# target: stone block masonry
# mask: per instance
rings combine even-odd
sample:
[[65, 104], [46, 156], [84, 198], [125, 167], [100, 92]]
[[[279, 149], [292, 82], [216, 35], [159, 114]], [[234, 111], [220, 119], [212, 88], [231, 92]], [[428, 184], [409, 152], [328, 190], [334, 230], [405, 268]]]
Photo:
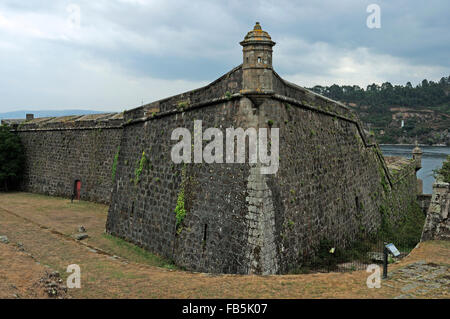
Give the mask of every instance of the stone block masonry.
[[[351, 243], [361, 230], [374, 233], [380, 228], [382, 216], [379, 206], [384, 205], [394, 214], [388, 214], [395, 220], [416, 196], [415, 164], [412, 160], [401, 164], [394, 176], [385, 163], [378, 147], [370, 143], [359, 127], [357, 120], [348, 109], [299, 89], [300, 100], [279, 95], [262, 99], [259, 106], [252, 101], [254, 97], [231, 91], [231, 98], [211, 97], [206, 105], [189, 105], [179, 110], [176, 96], [172, 100], [172, 109], [165, 105], [166, 111], [151, 115], [146, 118], [132, 118], [132, 114], [145, 114], [154, 104], [124, 113], [126, 120], [117, 170], [117, 179], [108, 216], [107, 229], [110, 233], [126, 239], [173, 260], [179, 265], [191, 270], [219, 273], [270, 274], [288, 272], [314, 253], [321, 239], [329, 238], [344, 246]], [[270, 127], [280, 127], [280, 167], [276, 175], [258, 175], [258, 168], [248, 164], [172, 164], [170, 157], [170, 134], [175, 127], [186, 127], [193, 133], [193, 120], [202, 120], [204, 127], [215, 127], [223, 129], [229, 127]], [[177, 232], [175, 210], [182, 187], [186, 212], [181, 231]], [[136, 184], [136, 171], [144, 151], [149, 163]], [[228, 73], [219, 83], [220, 87], [230, 87], [225, 81], [235, 81]], [[191, 182], [183, 183], [183, 169], [185, 177]], [[235, 69], [232, 74], [241, 73]]]
[[432, 240], [450, 240], [450, 222], [449, 218], [450, 204], [450, 183], [444, 182], [442, 176], [439, 176], [433, 186], [432, 198], [428, 210], [424, 229], [422, 235], [421, 241]]
[[[124, 238], [161, 255], [174, 259], [177, 264], [193, 270], [215, 272], [238, 273], [247, 272], [247, 264], [242, 253], [243, 247], [247, 247], [248, 226], [245, 218], [247, 214], [246, 193], [249, 168], [244, 164], [219, 165], [215, 164], [173, 164], [170, 158], [170, 153], [172, 144], [170, 138], [172, 130], [178, 127], [185, 127], [193, 131], [194, 119], [200, 119], [212, 127], [226, 127], [235, 125], [238, 118], [239, 100], [234, 99], [211, 106], [195, 109], [125, 126], [122, 139], [116, 179], [107, 222], [107, 231], [114, 235]], [[184, 194], [183, 201], [186, 212], [181, 231], [177, 233], [175, 209], [181, 189]], [[148, 163], [139, 176], [135, 175], [144, 151], [148, 158]]]
[[38, 193], [71, 198], [74, 193], [75, 181], [81, 181], [81, 189], [80, 198], [84, 200], [106, 203], [110, 202], [112, 182], [111, 172], [114, 156], [117, 151], [122, 133], [122, 114], [99, 114], [93, 115], [33, 119], [15, 127], [16, 132], [20, 136], [26, 152], [26, 163], [24, 180], [21, 186], [23, 190]]

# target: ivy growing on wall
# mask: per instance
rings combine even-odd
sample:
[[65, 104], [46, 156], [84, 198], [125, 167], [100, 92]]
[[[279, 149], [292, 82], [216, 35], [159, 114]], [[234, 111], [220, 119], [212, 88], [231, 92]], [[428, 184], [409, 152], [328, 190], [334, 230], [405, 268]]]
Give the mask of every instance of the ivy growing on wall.
[[117, 166], [119, 157], [120, 147], [119, 145], [116, 152], [114, 159], [112, 169], [112, 181], [114, 184], [115, 179]]
[[388, 193], [390, 189], [389, 186], [388, 181], [387, 181], [383, 167], [380, 164], [379, 168], [380, 180], [381, 187], [382, 186], [385, 193]]
[[177, 205], [175, 209], [176, 219], [176, 224], [177, 234], [180, 234], [182, 230], [182, 224], [184, 219], [186, 215], [186, 211], [184, 201], [185, 200], [184, 195], [184, 189], [181, 189], [178, 195], [177, 204]]
[[391, 211], [385, 204], [380, 206], [381, 224], [378, 235], [386, 241], [391, 241], [396, 242], [398, 247], [411, 249], [419, 242], [425, 220], [425, 216], [420, 207], [416, 202], [412, 202], [406, 207], [404, 207], [403, 215], [398, 222], [394, 223], [391, 220], [391, 214], [395, 213]]
[[185, 163], [181, 171], [181, 182], [177, 198], [177, 204], [174, 211], [176, 218], [176, 230], [177, 234], [181, 233], [183, 229], [183, 223], [187, 214], [192, 208], [194, 204], [197, 194], [200, 190], [198, 188], [199, 184], [194, 171], [188, 174], [187, 170], [187, 166]]
[[149, 163], [148, 159], [144, 151], [143, 150], [141, 158], [138, 162], [138, 166], [135, 170], [135, 174], [134, 183], [136, 185], [139, 183], [141, 175], [144, 169], [148, 167], [148, 163]]
[[175, 209], [176, 221], [176, 226], [177, 234], [180, 234], [182, 230], [182, 224], [184, 219], [186, 215], [185, 202], [185, 195], [186, 173], [186, 165], [184, 165], [182, 171], [182, 181], [177, 200], [177, 204]]

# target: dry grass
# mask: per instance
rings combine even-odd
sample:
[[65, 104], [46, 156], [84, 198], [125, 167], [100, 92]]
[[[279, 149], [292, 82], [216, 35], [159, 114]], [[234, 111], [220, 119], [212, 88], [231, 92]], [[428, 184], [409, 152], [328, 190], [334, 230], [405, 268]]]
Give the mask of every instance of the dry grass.
[[[174, 269], [168, 262], [133, 245], [104, 235], [104, 229], [107, 213], [107, 206], [84, 202], [71, 204], [70, 200], [26, 193], [16, 193], [8, 194], [0, 193], [0, 235], [7, 235], [11, 241], [9, 245], [0, 244], [0, 269], [5, 268], [6, 261], [10, 271], [0, 273], [9, 283], [21, 282], [26, 286], [39, 277], [40, 268], [28, 268], [22, 265], [23, 260], [4, 256], [5, 251], [9, 255], [15, 252], [3, 249], [20, 241], [24, 247], [37, 261], [61, 272], [65, 279], [66, 267], [70, 264], [77, 264], [81, 266], [82, 288], [70, 290], [70, 295], [76, 298], [392, 298], [401, 294], [400, 288], [389, 285], [390, 280], [383, 282], [381, 289], [368, 289], [366, 285], [367, 273], [363, 271], [340, 273], [271, 276], [213, 275], [186, 272]], [[398, 264], [389, 267], [393, 269], [421, 260], [437, 263], [449, 263], [450, 245], [444, 242], [427, 242], [422, 244]], [[116, 259], [107, 254], [101, 254], [67, 237], [77, 232], [78, 225], [85, 226], [90, 236], [86, 243], [123, 258]], [[34, 297], [24, 294], [25, 297]], [[20, 281], [22, 274], [24, 279]]]
[[27, 298], [46, 298], [47, 296], [43, 290], [37, 289], [34, 285], [45, 273], [46, 268], [38, 263], [30, 256], [23, 252], [21, 252], [15, 247], [11, 245], [0, 244], [0, 299]]

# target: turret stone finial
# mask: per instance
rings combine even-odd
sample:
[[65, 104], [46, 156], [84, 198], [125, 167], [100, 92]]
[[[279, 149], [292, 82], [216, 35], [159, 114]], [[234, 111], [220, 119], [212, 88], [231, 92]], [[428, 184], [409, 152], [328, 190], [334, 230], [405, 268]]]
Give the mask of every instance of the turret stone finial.
[[417, 138], [415, 141], [415, 147], [412, 152], [412, 156], [414, 161], [415, 161], [416, 165], [416, 171], [418, 171], [422, 166], [421, 161], [422, 155], [423, 153], [418, 144]]
[[243, 72], [243, 93], [269, 93], [273, 92], [273, 88], [272, 79], [273, 75], [272, 68], [272, 48], [275, 44], [268, 33], [262, 30], [260, 23], [256, 22], [254, 28], [246, 34], [244, 40], [240, 42], [243, 48], [243, 64], [242, 68]]
[[421, 154], [423, 153], [419, 146], [417, 139], [415, 141], [415, 148], [413, 150], [413, 154]]

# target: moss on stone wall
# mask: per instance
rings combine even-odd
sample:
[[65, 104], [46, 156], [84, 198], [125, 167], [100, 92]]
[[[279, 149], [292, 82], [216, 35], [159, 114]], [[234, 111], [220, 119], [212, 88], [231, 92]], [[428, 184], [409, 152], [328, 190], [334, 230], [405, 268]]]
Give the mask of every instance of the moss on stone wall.
[[380, 206], [380, 212], [382, 221], [378, 236], [381, 239], [387, 242], [393, 242], [396, 246], [402, 250], [411, 250], [420, 240], [425, 220], [425, 216], [417, 202], [412, 201], [407, 207], [404, 207], [404, 211], [395, 224], [392, 220], [391, 212], [383, 205]]

